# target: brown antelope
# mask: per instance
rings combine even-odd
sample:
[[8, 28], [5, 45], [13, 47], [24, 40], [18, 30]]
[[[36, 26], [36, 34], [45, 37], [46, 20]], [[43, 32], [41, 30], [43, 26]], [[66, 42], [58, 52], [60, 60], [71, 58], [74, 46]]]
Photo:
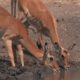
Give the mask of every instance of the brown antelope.
[[12, 66], [15, 66], [14, 58], [12, 50], [12, 43], [10, 39], [13, 37], [14, 37], [18, 36], [19, 40], [22, 44], [23, 46], [29, 50], [32, 55], [39, 59], [41, 57], [43, 57], [43, 51], [39, 50], [34, 44], [28, 34], [28, 31], [26, 30], [24, 25], [19, 21], [10, 15], [6, 10], [1, 7], [0, 8], [0, 33], [3, 35], [0, 35], [0, 37], [4, 40], [6, 47], [7, 45], [8, 51], [8, 52]]
[[60, 43], [57, 31], [57, 25], [56, 21], [54, 17], [47, 8], [41, 0], [18, 0], [20, 4], [20, 5], [24, 11], [24, 12], [26, 15], [28, 11], [29, 11], [31, 15], [35, 17], [41, 21], [42, 21], [44, 29], [43, 27], [44, 30], [45, 28], [48, 29], [49, 33], [48, 33], [50, 36], [51, 40], [53, 44], [58, 46], [61, 50], [60, 51], [61, 55], [65, 56], [64, 57], [65, 68], [66, 67], [68, 67], [68, 54], [67, 50], [62, 47]]

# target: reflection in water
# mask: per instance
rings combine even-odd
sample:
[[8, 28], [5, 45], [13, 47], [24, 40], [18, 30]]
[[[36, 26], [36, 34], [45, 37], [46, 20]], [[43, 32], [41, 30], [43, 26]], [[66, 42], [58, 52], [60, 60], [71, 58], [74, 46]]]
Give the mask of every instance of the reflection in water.
[[49, 76], [44, 79], [45, 80], [70, 80], [70, 72], [67, 70], [68, 71], [64, 70], [60, 72], [54, 72], [52, 76]]
[[53, 75], [45, 78], [45, 80], [60, 80], [60, 72], [56, 72], [54, 73], [53, 74]]
[[43, 80], [80, 80], [80, 69], [75, 69], [77, 68], [72, 69], [72, 68], [68, 70], [62, 70], [59, 72], [52, 72], [54, 73], [50, 76], [45, 76], [47, 77]]
[[53, 80], [59, 80], [60, 78], [60, 72], [57, 72], [53, 74]]
[[60, 74], [60, 79], [58, 80], [70, 80], [70, 71], [68, 70], [63, 70], [65, 71], [61, 71]]

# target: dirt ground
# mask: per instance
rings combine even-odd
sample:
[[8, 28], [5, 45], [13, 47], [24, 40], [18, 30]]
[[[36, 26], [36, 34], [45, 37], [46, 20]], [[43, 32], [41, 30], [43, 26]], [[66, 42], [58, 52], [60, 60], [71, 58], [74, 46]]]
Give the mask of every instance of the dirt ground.
[[[55, 17], [58, 23], [58, 31], [60, 39], [62, 46], [68, 49], [70, 54], [70, 62], [80, 62], [80, 35], [79, 36], [80, 32], [80, 5], [70, 4], [65, 4], [57, 2], [54, 2], [50, 0], [50, 2], [45, 2], [45, 3], [49, 9]], [[52, 79], [44, 79], [45, 76], [50, 76], [48, 75], [53, 73], [52, 72], [51, 68], [50, 68], [46, 66], [34, 64], [36, 63], [36, 59], [28, 55], [26, 56], [25, 54], [25, 64], [26, 66], [24, 68], [20, 67], [20, 63], [15, 69], [10, 66], [10, 63], [8, 59], [7, 58], [7, 54], [5, 53], [5, 49], [2, 50], [2, 46], [3, 46], [2, 42], [0, 42], [0, 54], [1, 52], [0, 56], [1, 54], [0, 61], [0, 80], [23, 80], [24, 77], [24, 80], [50, 80]], [[5, 2], [2, 1], [4, 0], [0, 0], [0, 5], [7, 9], [10, 13], [10, 4], [7, 4], [9, 0], [5, 0]], [[29, 58], [29, 62], [28, 60]], [[4, 76], [5, 74], [5, 78]], [[26, 75], [28, 76], [25, 76]]]

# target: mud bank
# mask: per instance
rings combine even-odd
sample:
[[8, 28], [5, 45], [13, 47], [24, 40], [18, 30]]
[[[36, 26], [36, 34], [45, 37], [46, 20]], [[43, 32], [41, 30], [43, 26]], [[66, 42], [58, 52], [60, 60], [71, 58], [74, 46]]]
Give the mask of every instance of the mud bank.
[[51, 68], [49, 67], [38, 63], [37, 60], [28, 55], [27, 54], [27, 59], [29, 60], [25, 60], [25, 67], [21, 67], [20, 63], [17, 63], [17, 64], [16, 68], [11, 67], [9, 60], [7, 58], [6, 60], [3, 58], [0, 59], [0, 80], [45, 80], [45, 78], [51, 76], [53, 72]]
[[[63, 80], [61, 79], [65, 80], [66, 77], [66, 79], [66, 80], [73, 80], [73, 77], [70, 77], [69, 76], [73, 76], [75, 72], [79, 78], [80, 80], [80, 78], [77, 74], [80, 74], [80, 63], [71, 62], [70, 64], [70, 68], [66, 70], [65, 70], [61, 67], [60, 71], [56, 72], [51, 69], [50, 67], [43, 65], [39, 63], [38, 62], [35, 58], [29, 55], [27, 55], [27, 59], [25, 59], [25, 67], [21, 67], [20, 63], [18, 62], [17, 61], [17, 66], [15, 68], [11, 67], [11, 65], [8, 59], [6, 58], [7, 59], [1, 58], [0, 59], [0, 80], [54, 80], [52, 79], [57, 80]], [[68, 77], [70, 78], [68, 79], [67, 78], [67, 77]], [[74, 80], [76, 80], [75, 78]]]

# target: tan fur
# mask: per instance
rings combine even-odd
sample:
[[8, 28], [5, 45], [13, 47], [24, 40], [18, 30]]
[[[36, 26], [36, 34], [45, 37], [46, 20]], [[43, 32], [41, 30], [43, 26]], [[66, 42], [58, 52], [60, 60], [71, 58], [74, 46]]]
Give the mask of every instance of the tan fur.
[[[5, 30], [9, 30], [12, 32], [7, 34], [9, 35], [6, 36], [9, 36], [13, 37], [17, 35], [21, 36], [21, 37], [24, 39], [20, 40], [24, 47], [28, 49], [31, 53], [32, 54], [37, 58], [44, 56], [43, 55], [43, 51], [40, 51], [34, 44], [30, 38], [28, 34], [28, 31], [26, 30], [24, 25], [22, 24], [20, 23], [22, 22], [20, 22], [10, 15], [6, 10], [1, 7], [0, 8], [0, 28], [7, 29]], [[13, 57], [12, 53], [10, 53], [11, 58], [13, 58]], [[11, 36], [12, 34], [16, 34], [12, 36]], [[13, 52], [11, 50], [10, 50], [10, 52]], [[9, 43], [11, 44], [10, 40]], [[15, 67], [14, 63], [13, 64]], [[11, 59], [13, 60], [15, 59]], [[5, 38], [4, 37], [4, 39], [5, 39]], [[7, 43], [7, 42], [6, 41], [6, 43]], [[8, 46], [9, 48], [9, 45]], [[11, 45], [10, 46], [11, 48]], [[13, 62], [14, 61], [12, 61], [12, 62]]]
[[47, 29], [49, 29], [51, 37], [52, 37], [53, 42], [58, 42], [60, 45], [57, 31], [57, 26], [54, 16], [49, 12], [51, 11], [48, 11], [47, 7], [40, 1], [42, 0], [19, 0], [19, 1], [25, 12], [26, 13], [27, 13], [27, 9], [28, 9], [31, 15], [36, 17], [41, 20]]
[[[50, 36], [53, 43], [58, 43], [58, 45], [61, 47], [61, 49], [62, 50], [61, 53], [65, 57], [65, 63], [67, 61], [67, 56], [65, 52], [66, 50], [61, 46], [60, 41], [59, 41], [58, 32], [57, 32], [57, 24], [55, 19], [54, 16], [51, 13], [41, 0], [19, 0], [19, 2], [24, 11], [27, 14], [27, 12], [29, 10], [30, 14], [35, 17], [36, 17], [41, 20], [45, 28], [46, 27], [49, 31], [50, 32]], [[27, 10], [27, 9], [29, 9]], [[66, 57], [65, 56], [66, 56]], [[67, 63], [66, 64], [67, 64]]]

